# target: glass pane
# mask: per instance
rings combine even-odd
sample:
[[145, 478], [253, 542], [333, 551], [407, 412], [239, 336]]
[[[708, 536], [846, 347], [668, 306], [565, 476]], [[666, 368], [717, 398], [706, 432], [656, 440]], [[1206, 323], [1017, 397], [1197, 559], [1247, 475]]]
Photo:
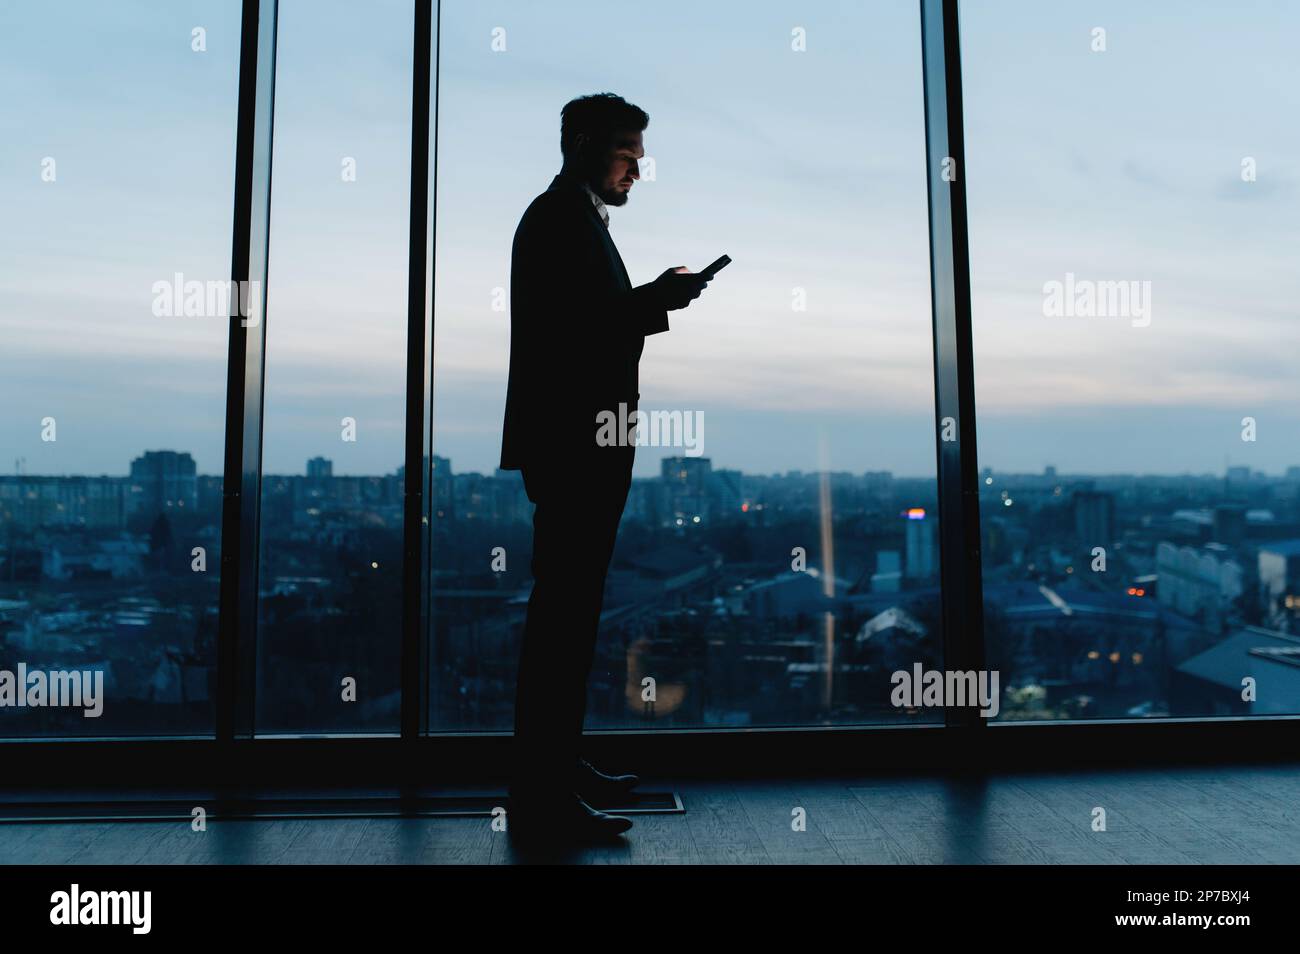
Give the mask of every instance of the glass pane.
[[214, 727], [213, 688], [218, 605], [230, 246], [240, 38], [238, 2], [195, 2], [182, 6], [160, 1], [130, 4], [5, 4], [0, 14], [0, 75], [7, 93], [0, 123], [0, 175], [4, 182], [4, 228], [0, 235], [0, 408], [0, 439], [7, 473], [0, 477], [0, 736], [210, 735]]
[[396, 732], [399, 725], [399, 666], [401, 610], [402, 464], [404, 458], [406, 303], [413, 3], [409, 0], [361, 4], [337, 1], [280, 0], [268, 295], [256, 721], [258, 733]]
[[[499, 470], [511, 341], [512, 239], [523, 212], [560, 170], [560, 107], [577, 95], [613, 90], [650, 113], [638, 180], [625, 207], [609, 209], [609, 231], [635, 286], [678, 264], [698, 270], [724, 253], [734, 260], [687, 310], [669, 312], [671, 332], [646, 336], [640, 367], [640, 410], [680, 414], [681, 427], [663, 443], [636, 447], [633, 477], [606, 583], [586, 716], [587, 728], [838, 724], [942, 720], [942, 711], [892, 706], [892, 673], [942, 666], [935, 505], [935, 448], [919, 20], [915, 0], [814, 9], [795, 3], [672, 3], [630, 13], [611, 30], [608, 7], [595, 3], [442, 3], [434, 349], [431, 730], [508, 730], [512, 725], [519, 642], [532, 583], [533, 508], [518, 470]], [[595, 476], [574, 471], [575, 493]]]
[[1002, 720], [1300, 713], [1297, 576], [1300, 530], [1300, 419], [1293, 355], [1300, 342], [1297, 242], [1300, 73], [1294, 54], [1300, 9], [1274, 2], [1180, 3], [1175, 18], [1166, 9], [1130, 3], [1044, 4], [1020, 1], [962, 6], [986, 622], [991, 663], [1002, 671]]

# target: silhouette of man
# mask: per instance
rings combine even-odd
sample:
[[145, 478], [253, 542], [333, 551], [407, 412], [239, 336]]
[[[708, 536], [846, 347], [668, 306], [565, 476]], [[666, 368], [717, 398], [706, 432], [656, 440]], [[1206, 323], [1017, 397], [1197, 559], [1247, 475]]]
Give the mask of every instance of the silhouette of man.
[[546, 191], [532, 201], [517, 227], [512, 248], [510, 365], [500, 467], [521, 470], [527, 496], [534, 504], [533, 583], [521, 645], [516, 700], [513, 774], [510, 790], [509, 831], [579, 839], [615, 836], [631, 827], [631, 820], [597, 810], [631, 791], [637, 776], [605, 774], [581, 758], [580, 745], [606, 573], [630, 485], [635, 446], [631, 439], [612, 444], [598, 437], [597, 415], [604, 410], [630, 421], [638, 403], [638, 365], [646, 336], [669, 330], [667, 311], [684, 308], [699, 295], [709, 279], [676, 266], [651, 282], [634, 288], [608, 230], [608, 207], [624, 206], [638, 178], [648, 114], [614, 94], [605, 93], [574, 99], [561, 112], [562, 167]]

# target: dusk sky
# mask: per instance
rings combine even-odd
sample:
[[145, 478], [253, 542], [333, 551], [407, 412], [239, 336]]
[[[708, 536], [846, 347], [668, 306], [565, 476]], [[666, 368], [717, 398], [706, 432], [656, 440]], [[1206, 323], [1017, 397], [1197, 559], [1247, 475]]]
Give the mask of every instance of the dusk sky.
[[[642, 407], [703, 412], [705, 453], [717, 466], [760, 472], [829, 468], [926, 476], [935, 472], [919, 16], [916, 2], [658, 4], [610, 12], [604, 4], [481, 3], [442, 3], [436, 298], [435, 449], [459, 470], [493, 471], [499, 451], [509, 343], [509, 312], [493, 310], [493, 289], [508, 288], [510, 243], [520, 213], [559, 169], [559, 107], [577, 94], [613, 90], [650, 113], [645, 147], [656, 168], [611, 215], [611, 230], [635, 284], [678, 264], [698, 269], [725, 251], [734, 261], [690, 308], [670, 314], [671, 332], [648, 338], [641, 366]], [[963, 4], [963, 42], [980, 464], [1003, 470], [1160, 473], [1221, 472], [1226, 461], [1276, 472], [1300, 462], [1295, 355], [1300, 344], [1300, 90], [1294, 58], [1300, 9], [1289, 3], [1015, 3]], [[227, 323], [215, 318], [155, 318], [151, 287], [156, 280], [228, 278], [240, 4], [214, 1], [4, 5], [0, 10], [0, 75], [11, 94], [0, 109], [0, 336], [0, 445], [30, 473], [122, 473], [144, 449], [189, 450], [204, 474], [221, 471]], [[334, 459], [336, 473], [391, 473], [402, 460], [412, 4], [281, 1], [269, 302], [265, 470], [298, 474], [315, 454]], [[1151, 282], [1151, 320], [1045, 317], [1043, 285], [1070, 272], [1080, 279]], [[641, 448], [636, 473], [656, 474], [664, 448]], [[341, 417], [358, 419], [357, 443], [339, 440]], [[1258, 419], [1258, 442], [1241, 442], [1241, 417]], [[58, 441], [40, 441], [44, 416], [57, 418]], [[806, 29], [807, 52], [791, 51], [793, 28]], [[1242, 158], [1256, 160], [1257, 181], [1241, 181]], [[1093, 28], [1106, 28], [1106, 52], [1091, 51]], [[205, 27], [207, 51], [191, 50], [193, 27]], [[341, 181], [344, 157], [356, 158], [356, 182]], [[41, 181], [44, 157], [56, 159], [57, 181]], [[807, 311], [792, 310], [793, 289], [806, 289]], [[496, 27], [505, 29], [505, 52], [491, 49]]]

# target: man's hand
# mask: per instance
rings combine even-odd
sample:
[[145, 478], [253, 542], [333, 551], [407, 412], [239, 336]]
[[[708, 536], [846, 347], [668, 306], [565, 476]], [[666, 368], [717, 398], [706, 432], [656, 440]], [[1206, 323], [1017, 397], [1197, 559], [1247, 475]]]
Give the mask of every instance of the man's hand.
[[667, 311], [683, 309], [692, 301], [699, 297], [702, 291], [710, 279], [697, 273], [690, 273], [683, 265], [665, 270], [650, 286], [651, 295], [657, 303]]

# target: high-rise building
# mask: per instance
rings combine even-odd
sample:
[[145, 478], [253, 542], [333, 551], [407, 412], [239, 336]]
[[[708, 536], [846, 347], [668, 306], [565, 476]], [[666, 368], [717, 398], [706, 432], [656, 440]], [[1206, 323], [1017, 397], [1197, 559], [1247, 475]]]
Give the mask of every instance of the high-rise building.
[[317, 456], [308, 460], [306, 474], [308, 478], [315, 479], [327, 479], [332, 477], [332, 460]]
[[905, 576], [910, 579], [927, 579], [935, 575], [937, 568], [935, 538], [935, 520], [922, 508], [912, 508], [906, 514], [905, 547]]
[[163, 451], [149, 451], [131, 462], [127, 507], [129, 513], [154, 513], [181, 510], [195, 511], [197, 507], [197, 464], [188, 452]]
[[668, 522], [679, 526], [698, 525], [708, 520], [710, 508], [711, 459], [703, 457], [681, 457], [665, 457], [661, 463], [661, 477], [663, 482], [666, 506], [665, 513]]
[[742, 485], [744, 476], [740, 470], [721, 469], [712, 472], [711, 487], [713, 502], [721, 513], [729, 517], [739, 514], [744, 501]]
[[1085, 552], [1090, 552], [1095, 547], [1111, 548], [1115, 538], [1115, 502], [1113, 494], [1105, 491], [1085, 490], [1076, 490], [1072, 497], [1072, 504], [1077, 544]]

